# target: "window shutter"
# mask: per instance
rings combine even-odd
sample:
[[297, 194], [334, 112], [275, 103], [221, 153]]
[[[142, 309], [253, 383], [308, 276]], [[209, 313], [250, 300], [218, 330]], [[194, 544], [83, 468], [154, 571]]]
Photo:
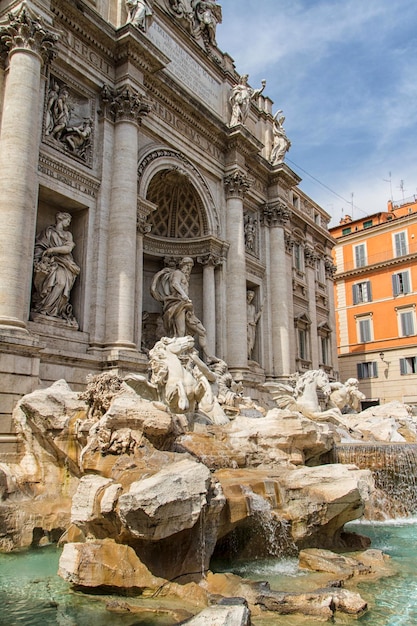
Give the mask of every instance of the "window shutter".
[[409, 336], [414, 334], [413, 313], [410, 311], [401, 314], [401, 322], [402, 336]]
[[376, 377], [378, 376], [377, 365], [377, 361], [376, 363], [375, 361], [371, 363], [372, 369], [372, 377]]
[[372, 294], [371, 283], [369, 280], [366, 284], [367, 289], [368, 301], [369, 302], [373, 301], [372, 300]]
[[407, 368], [406, 359], [404, 358], [400, 358], [400, 373], [401, 375], [405, 375], [407, 372]]
[[358, 379], [362, 379], [364, 377], [363, 374], [363, 364], [361, 363], [357, 363], [357, 375]]
[[393, 295], [396, 296], [399, 294], [399, 278], [397, 274], [393, 274], [392, 277], [392, 283], [393, 291]]
[[353, 303], [354, 305], [358, 304], [359, 300], [359, 287], [357, 284], [353, 284], [355, 285], [352, 285], [353, 295]]
[[402, 273], [403, 287], [403, 293], [408, 293], [411, 291], [410, 286], [409, 274], [408, 271]]

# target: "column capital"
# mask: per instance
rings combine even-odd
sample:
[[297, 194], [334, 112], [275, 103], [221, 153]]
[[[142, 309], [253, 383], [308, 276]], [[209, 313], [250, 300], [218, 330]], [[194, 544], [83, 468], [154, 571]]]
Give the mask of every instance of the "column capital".
[[8, 13], [8, 23], [0, 24], [0, 34], [1, 48], [9, 55], [17, 50], [29, 51], [38, 55], [45, 64], [49, 62], [56, 56], [55, 45], [58, 40], [58, 31], [49, 26], [45, 25], [41, 17], [36, 15], [24, 4], [16, 14]]
[[150, 232], [152, 228], [151, 224], [147, 223], [147, 218], [144, 216], [139, 214], [137, 215], [136, 228], [138, 233], [144, 236]]
[[225, 176], [224, 181], [225, 190], [228, 197], [234, 197], [243, 198], [243, 197], [253, 183], [253, 179], [247, 176], [246, 174], [239, 170], [235, 170], [235, 171]]
[[268, 203], [264, 204], [261, 208], [261, 221], [263, 225], [270, 228], [279, 226], [283, 227], [288, 220], [289, 220], [291, 216], [291, 212], [284, 203], [280, 202], [274, 203]]
[[209, 254], [198, 256], [196, 260], [200, 265], [205, 266], [210, 266], [215, 268], [223, 263], [225, 259], [219, 255], [213, 253], [209, 253]]
[[304, 255], [306, 266], [310, 267], [311, 268], [315, 268], [316, 262], [318, 257], [313, 247], [307, 244], [304, 249]]
[[334, 263], [332, 258], [328, 256], [325, 256], [324, 260], [325, 274], [327, 279], [334, 280], [335, 278], [335, 274], [337, 270], [337, 266]]
[[149, 113], [151, 108], [150, 103], [147, 98], [134, 89], [131, 85], [126, 84], [116, 89], [114, 89], [107, 85], [104, 85], [101, 92], [101, 103], [102, 107], [101, 112], [103, 116], [114, 122], [125, 121], [130, 121], [140, 125], [142, 118]]

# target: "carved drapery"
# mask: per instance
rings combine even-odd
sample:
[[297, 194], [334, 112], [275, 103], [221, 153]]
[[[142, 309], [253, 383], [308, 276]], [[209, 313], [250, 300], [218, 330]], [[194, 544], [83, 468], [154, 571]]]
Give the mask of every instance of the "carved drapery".
[[253, 179], [249, 177], [241, 171], [237, 170], [232, 173], [224, 177], [224, 183], [226, 195], [229, 198], [243, 198], [244, 196], [251, 186], [253, 182]]
[[271, 228], [281, 226], [282, 228], [291, 217], [291, 212], [285, 204], [281, 202], [278, 202], [274, 204], [265, 204], [261, 209], [261, 221], [264, 226]]
[[28, 8], [23, 8], [15, 15], [10, 12], [9, 17], [10, 23], [0, 28], [1, 47], [9, 53], [17, 49], [23, 49], [30, 51], [39, 55], [45, 64], [52, 60], [56, 56], [55, 45], [58, 40], [57, 34], [52, 32], [43, 22], [41, 18], [34, 15]]
[[102, 115], [115, 122], [124, 121], [129, 121], [140, 125], [142, 118], [150, 112], [151, 106], [147, 98], [138, 92], [129, 85], [125, 85], [117, 89], [113, 89], [107, 85], [102, 88], [101, 97], [101, 101], [102, 107], [101, 111]]

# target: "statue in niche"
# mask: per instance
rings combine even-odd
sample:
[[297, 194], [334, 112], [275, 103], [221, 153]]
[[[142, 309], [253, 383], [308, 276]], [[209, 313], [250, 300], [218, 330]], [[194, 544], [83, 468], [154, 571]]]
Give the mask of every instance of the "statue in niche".
[[38, 234], [35, 241], [33, 283], [32, 313], [40, 314], [49, 318], [63, 320], [70, 326], [78, 328], [78, 324], [73, 314], [70, 302], [70, 292], [79, 273], [80, 269], [73, 259], [72, 252], [75, 245], [71, 233], [67, 230], [71, 222], [71, 214], [58, 211], [56, 215], [56, 222]]
[[222, 15], [221, 6], [216, 4], [215, 0], [204, 1], [200, 0], [193, 0], [193, 5], [195, 13], [196, 22], [205, 43], [213, 46], [217, 45], [215, 37], [217, 24], [222, 22]]
[[151, 294], [155, 299], [163, 304], [163, 320], [165, 331], [169, 337], [183, 337], [187, 335], [198, 336], [199, 344], [206, 360], [210, 359], [207, 349], [207, 334], [202, 322], [195, 316], [193, 304], [188, 294], [189, 288], [189, 280], [194, 262], [191, 257], [184, 257], [180, 262], [178, 268], [166, 267], [154, 276], [151, 287]]
[[153, 17], [153, 13], [152, 9], [148, 0], [126, 0], [126, 6], [128, 10], [128, 18], [126, 23], [131, 23], [132, 25], [145, 32], [149, 27], [152, 21]]
[[250, 215], [246, 215], [244, 222], [244, 228], [245, 248], [250, 252], [255, 252], [256, 234], [256, 228], [257, 222], [256, 218]]
[[255, 292], [251, 290], [247, 290], [247, 345], [248, 359], [251, 359], [255, 343], [256, 335], [256, 331], [258, 322], [262, 314], [263, 306], [260, 307], [259, 311], [256, 311], [256, 308], [253, 302], [255, 296]]
[[270, 161], [273, 166], [283, 162], [287, 151], [290, 149], [291, 143], [286, 134], [283, 124], [286, 118], [281, 114], [283, 110], [279, 110], [274, 116], [273, 131], [273, 144], [270, 157]]
[[229, 100], [231, 107], [231, 118], [229, 126], [233, 127], [239, 124], [244, 124], [249, 113], [251, 101], [258, 97], [263, 91], [266, 85], [266, 80], [261, 80], [261, 88], [254, 90], [248, 84], [248, 80], [249, 76], [247, 74], [240, 76], [239, 83], [232, 88]]

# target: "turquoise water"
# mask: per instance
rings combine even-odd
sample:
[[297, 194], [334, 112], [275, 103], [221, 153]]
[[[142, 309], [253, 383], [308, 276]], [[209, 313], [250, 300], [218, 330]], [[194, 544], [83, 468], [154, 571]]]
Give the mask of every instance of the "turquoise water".
[[[24, 625], [31, 626], [47, 626], [51, 625], [66, 626], [171, 626], [179, 621], [165, 615], [153, 618], [145, 615], [123, 615], [107, 611], [106, 604], [112, 597], [89, 595], [73, 592], [68, 584], [56, 575], [60, 551], [52, 546], [26, 552], [0, 555], [0, 622], [2, 626]], [[342, 616], [335, 621], [342, 626], [417, 626], [417, 518], [380, 523], [373, 522], [349, 524], [349, 529], [371, 537], [373, 548], [381, 549], [390, 555], [398, 568], [398, 574], [372, 583], [362, 582], [358, 589], [370, 606], [369, 612], [358, 619]], [[301, 591], [310, 586], [315, 579], [297, 569], [297, 559], [276, 559], [246, 563], [235, 569], [236, 573], [259, 580], [270, 580], [272, 588]], [[254, 626], [315, 626], [323, 623], [310, 618], [276, 616], [253, 619]], [[134, 602], [132, 598], [119, 598], [123, 601]], [[152, 606], [154, 600], [147, 605]]]

